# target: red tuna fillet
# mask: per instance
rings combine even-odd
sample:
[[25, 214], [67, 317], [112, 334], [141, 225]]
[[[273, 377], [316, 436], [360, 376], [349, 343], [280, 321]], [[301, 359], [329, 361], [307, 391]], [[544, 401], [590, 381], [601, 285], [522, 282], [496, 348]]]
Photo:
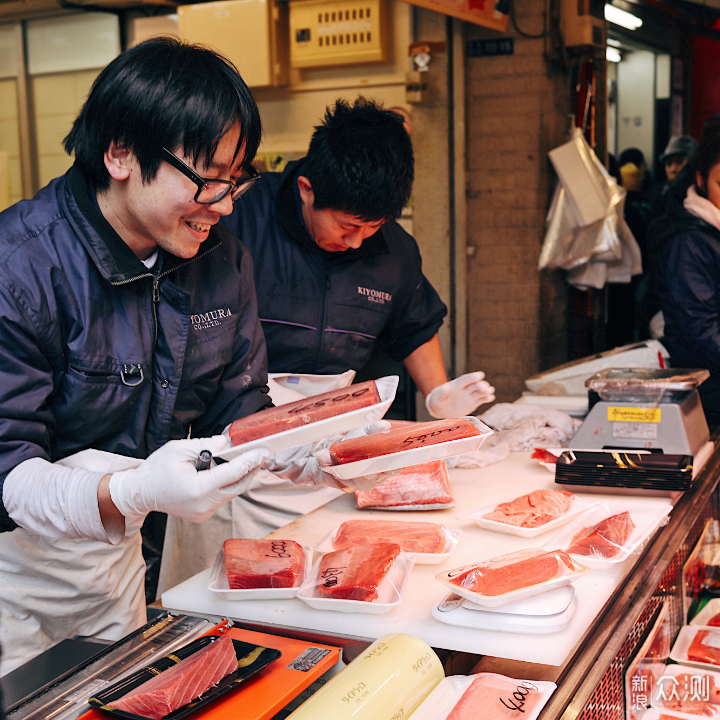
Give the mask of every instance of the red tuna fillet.
[[341, 441], [330, 447], [330, 454], [333, 464], [344, 464], [407, 450], [480, 435], [480, 430], [468, 420], [460, 419], [447, 419], [425, 423], [419, 423], [413, 428], [400, 427], [385, 433], [379, 433], [368, 436]]
[[492, 674], [482, 674], [473, 681], [445, 720], [501, 720], [527, 717], [539, 702], [542, 696], [536, 686], [528, 681], [515, 680], [504, 676]]
[[239, 667], [231, 637], [223, 636], [195, 653], [146, 682], [121, 698], [110, 703], [110, 707], [152, 719], [159, 720], [201, 695]]
[[394, 542], [374, 545], [356, 546], [328, 553], [321, 558], [319, 594], [342, 599], [366, 601], [375, 601], [378, 596], [378, 587], [402, 549]]
[[229, 428], [230, 441], [235, 446], [287, 430], [377, 404], [381, 400], [374, 380], [369, 380], [361, 383], [264, 410], [234, 421]]
[[627, 511], [605, 519], [593, 526], [583, 529], [574, 536], [568, 549], [568, 553], [606, 558], [611, 558], [618, 554], [635, 527], [630, 515]]
[[688, 660], [716, 665], [720, 665], [720, 647], [713, 647], [714, 644], [720, 645], [720, 633], [713, 631], [705, 631], [701, 630], [696, 634], [691, 643], [687, 654]]
[[400, 473], [391, 477], [368, 492], [356, 491], [356, 504], [358, 508], [390, 508], [413, 506], [423, 509], [423, 505], [433, 505], [454, 506], [447, 468], [443, 459], [406, 468]]
[[427, 522], [405, 522], [399, 521], [365, 520], [349, 520], [341, 524], [338, 530], [333, 544], [336, 550], [361, 545], [396, 543], [404, 550], [408, 552], [425, 553], [442, 553], [446, 544], [445, 528], [441, 525]]
[[567, 512], [574, 498], [573, 494], [568, 492], [549, 489], [550, 490], [539, 490], [517, 498], [512, 501], [499, 504], [492, 512], [482, 517], [486, 519], [526, 528], [533, 528], [545, 524]]
[[578, 567], [564, 551], [557, 550], [551, 552], [543, 553], [514, 562], [494, 565], [490, 563], [476, 566], [456, 577], [449, 579], [450, 583], [467, 590], [489, 597], [501, 595], [527, 587], [545, 582], [564, 575], [567, 570], [573, 570]]
[[718, 613], [711, 617], [711, 618], [707, 623], [708, 626], [720, 626], [720, 613]]
[[292, 587], [299, 583], [304, 564], [304, 549], [296, 542], [291, 540], [249, 539], [229, 539], [224, 542], [225, 569], [230, 589], [281, 588]]

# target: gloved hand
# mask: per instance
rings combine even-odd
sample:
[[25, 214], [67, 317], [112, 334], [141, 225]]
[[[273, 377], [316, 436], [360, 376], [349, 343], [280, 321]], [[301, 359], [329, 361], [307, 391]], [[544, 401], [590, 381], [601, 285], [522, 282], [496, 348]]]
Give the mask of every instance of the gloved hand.
[[134, 522], [151, 511], [160, 511], [198, 523], [208, 518], [220, 507], [244, 491], [268, 456], [268, 451], [263, 449], [252, 450], [220, 465], [212, 464], [209, 470], [197, 471], [196, 464], [201, 450], [208, 450], [214, 454], [227, 447], [228, 441], [223, 435], [213, 437], [171, 441], [151, 454], [140, 466], [134, 469], [113, 473], [109, 482], [110, 497], [127, 521]]
[[369, 490], [400, 471], [384, 472], [347, 480], [339, 481], [330, 473], [322, 469], [331, 465], [328, 447], [342, 440], [355, 438], [376, 433], [389, 431], [391, 426], [388, 421], [381, 420], [370, 425], [350, 431], [345, 436], [337, 434], [318, 442], [276, 453], [269, 458], [263, 467], [281, 478], [288, 479], [297, 484], [325, 486], [351, 491], [352, 489]]
[[491, 402], [495, 399], [495, 389], [484, 378], [484, 372], [472, 372], [440, 385], [430, 392], [426, 398], [426, 407], [430, 415], [436, 418], [448, 418], [468, 416], [480, 405]]

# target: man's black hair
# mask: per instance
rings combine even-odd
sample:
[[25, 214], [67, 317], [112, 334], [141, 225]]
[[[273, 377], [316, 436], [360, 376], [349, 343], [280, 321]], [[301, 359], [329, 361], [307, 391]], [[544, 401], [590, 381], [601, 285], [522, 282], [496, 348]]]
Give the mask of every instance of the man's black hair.
[[383, 108], [360, 96], [353, 105], [339, 99], [333, 108], [327, 108], [323, 123], [315, 128], [301, 173], [311, 182], [314, 198], [314, 209], [330, 209], [342, 211], [368, 222], [398, 218], [410, 196], [414, 173], [414, 160], [411, 140], [405, 129], [403, 119], [399, 114]]
[[184, 155], [197, 164], [201, 159], [209, 166], [220, 140], [235, 122], [239, 122], [241, 132], [236, 153], [243, 152], [243, 164], [251, 163], [259, 146], [262, 131], [259, 113], [255, 100], [232, 63], [212, 50], [168, 37], [149, 39], [125, 51], [103, 69], [93, 84], [87, 99], [64, 142], [65, 151], [75, 154], [76, 162], [98, 190], [107, 189], [110, 179], [102, 157], [112, 142], [129, 150], [137, 157], [144, 182], [149, 182], [155, 177], [160, 163], [159, 154], [163, 145], [171, 151], [181, 146]]
[[701, 139], [695, 159], [695, 169], [702, 179], [702, 186], [696, 183], [697, 193], [704, 197], [707, 197], [707, 183], [710, 172], [714, 166], [720, 163], [720, 114], [710, 117], [704, 124], [702, 130]]
[[636, 165], [639, 169], [644, 162], [645, 164], [645, 159], [641, 150], [635, 147], [624, 150], [620, 155], [618, 161], [619, 167], [623, 167], [626, 163], [631, 163]]

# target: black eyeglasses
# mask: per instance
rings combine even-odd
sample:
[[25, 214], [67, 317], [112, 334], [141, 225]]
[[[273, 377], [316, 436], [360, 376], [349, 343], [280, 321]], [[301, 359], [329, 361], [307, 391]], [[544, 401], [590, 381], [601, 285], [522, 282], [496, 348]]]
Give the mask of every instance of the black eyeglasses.
[[195, 202], [209, 205], [219, 202], [230, 193], [231, 199], [234, 201], [243, 195], [260, 179], [261, 175], [250, 163], [243, 168], [243, 175], [236, 184], [228, 180], [212, 179], [205, 179], [201, 177], [186, 164], [163, 146], [162, 151], [162, 159], [169, 163], [197, 185], [198, 190], [194, 198]]

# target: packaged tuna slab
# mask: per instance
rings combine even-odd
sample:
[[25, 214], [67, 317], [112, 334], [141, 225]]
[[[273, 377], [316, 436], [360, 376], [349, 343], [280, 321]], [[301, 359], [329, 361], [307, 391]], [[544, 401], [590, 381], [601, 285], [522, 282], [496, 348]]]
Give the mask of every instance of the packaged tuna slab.
[[588, 572], [589, 568], [579, 564], [572, 557], [562, 550], [546, 551], [538, 549], [526, 549], [473, 565], [465, 566], [438, 574], [435, 578], [459, 595], [479, 605], [487, 607], [497, 607], [539, 594], [548, 590], [570, 584], [575, 579]]
[[238, 668], [238, 662], [234, 646], [229, 636], [224, 636], [146, 682], [119, 699], [112, 702], [109, 706], [115, 709], [154, 720], [159, 720], [196, 698]]
[[556, 688], [555, 683], [544, 681], [535, 681], [516, 679], [493, 673], [480, 673], [472, 676], [450, 676], [441, 681], [413, 715], [413, 720], [480, 720], [535, 720]]
[[582, 529], [574, 536], [567, 550], [571, 554], [608, 558], [615, 557], [625, 545], [635, 527], [629, 512], [625, 511], [607, 518], [594, 525]]
[[384, 543], [396, 543], [404, 550], [408, 552], [429, 553], [439, 553], [444, 552], [447, 542], [446, 527], [437, 524], [426, 522], [413, 522], [370, 520], [359, 519], [344, 522], [338, 528], [333, 543], [335, 549], [339, 550], [358, 545], [364, 545]]
[[713, 628], [688, 625], [681, 627], [670, 652], [670, 658], [681, 665], [696, 667], [701, 669], [718, 671], [720, 667], [720, 630]]
[[234, 421], [229, 428], [230, 441], [236, 446], [288, 430], [380, 403], [381, 399], [375, 381], [370, 380], [265, 410]]
[[356, 504], [358, 508], [369, 509], [380, 509], [402, 511], [448, 509], [455, 506], [450, 485], [447, 467], [443, 459], [406, 468], [397, 475], [391, 477], [370, 491], [356, 491]]
[[305, 558], [303, 547], [294, 541], [278, 539], [229, 539], [224, 542], [224, 551], [225, 567], [229, 588], [235, 590], [244, 590], [258, 588], [290, 588], [302, 583]]

